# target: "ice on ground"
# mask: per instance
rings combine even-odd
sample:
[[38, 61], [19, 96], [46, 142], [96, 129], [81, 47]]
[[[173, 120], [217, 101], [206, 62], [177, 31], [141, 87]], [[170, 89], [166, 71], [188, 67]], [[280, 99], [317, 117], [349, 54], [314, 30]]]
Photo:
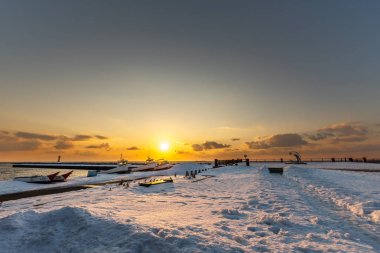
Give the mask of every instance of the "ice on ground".
[[[171, 170], [177, 174], [173, 184], [168, 183], [147, 188], [138, 186], [137, 181], [126, 188], [121, 185], [109, 185], [78, 191], [4, 202], [0, 208], [0, 252], [148, 252], [380, 252], [380, 241], [379, 224], [365, 218], [377, 211], [372, 211], [364, 216], [358, 216], [342, 206], [337, 205], [333, 200], [339, 201], [355, 192], [357, 196], [351, 204], [365, 203], [371, 201], [376, 202], [375, 191], [377, 180], [368, 181], [366, 186], [355, 187], [345, 195], [345, 187], [361, 178], [355, 176], [358, 172], [326, 171], [294, 168], [288, 167], [283, 176], [270, 174], [265, 168], [255, 167], [233, 166], [209, 170], [203, 174], [216, 176], [200, 181], [183, 178], [185, 170], [203, 169], [197, 165], [178, 165]], [[196, 179], [206, 178], [201, 173]], [[368, 203], [366, 208], [372, 207]]]
[[380, 173], [353, 172], [347, 171], [318, 170], [289, 166], [284, 176], [297, 183], [305, 190], [316, 196], [322, 200], [330, 201], [336, 205], [348, 209], [353, 213], [375, 222], [379, 222], [378, 212], [380, 209]]

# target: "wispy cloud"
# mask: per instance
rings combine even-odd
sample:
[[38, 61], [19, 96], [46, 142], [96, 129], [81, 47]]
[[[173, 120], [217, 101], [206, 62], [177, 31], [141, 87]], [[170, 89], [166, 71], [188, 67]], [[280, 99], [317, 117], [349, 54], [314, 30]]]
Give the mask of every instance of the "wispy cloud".
[[132, 151], [139, 150], [139, 148], [135, 146], [132, 146], [126, 149], [127, 150]]
[[[108, 139], [108, 137], [103, 136], [99, 135], [95, 135], [77, 134], [72, 137], [68, 137], [63, 135], [44, 134], [31, 132], [19, 131], [10, 131], [0, 130], [0, 152], [11, 151], [21, 151], [43, 149], [43, 148], [52, 147], [57, 150], [64, 150], [71, 149], [75, 147], [74, 142], [85, 141], [89, 141], [95, 139]], [[102, 144], [102, 148], [109, 149], [109, 143], [105, 144]]]
[[79, 135], [75, 135], [72, 139], [74, 141], [85, 141], [90, 140], [94, 137], [90, 135], [77, 134]]
[[91, 149], [104, 149], [108, 151], [112, 149], [111, 148], [109, 144], [110, 143], [101, 143], [103, 144], [93, 145], [89, 145], [84, 148]]
[[108, 137], [100, 135], [96, 135], [94, 136], [98, 139], [103, 140], [110, 139]]
[[4, 152], [23, 151], [31, 151], [36, 150], [41, 146], [41, 142], [37, 139], [24, 139], [16, 136], [10, 132], [6, 131], [0, 131], [0, 152]]
[[74, 147], [73, 143], [69, 140], [65, 138], [58, 140], [55, 145], [54, 144], [55, 149], [59, 150], [63, 150], [70, 149]]
[[59, 136], [43, 134], [34, 133], [26, 132], [18, 132], [14, 133], [14, 136], [25, 139], [35, 139], [47, 141], [55, 140], [59, 138]]
[[193, 151], [201, 151], [205, 150], [220, 149], [227, 148], [231, 146], [231, 145], [226, 144], [222, 144], [214, 141], [206, 141], [205, 143], [201, 144], [194, 144], [192, 145]]
[[174, 151], [179, 155], [188, 154], [191, 153], [186, 151], [180, 150], [176, 150], [178, 151]]
[[40, 142], [36, 140], [20, 141], [16, 141], [12, 140], [14, 141], [9, 141], [3, 142], [5, 141], [0, 141], [0, 152], [23, 151], [32, 151], [37, 150], [40, 146]]
[[246, 143], [250, 149], [266, 149], [278, 147], [293, 147], [306, 145], [309, 143], [303, 139], [301, 135], [293, 133], [289, 133], [287, 134], [279, 134], [266, 138], [261, 138], [260, 140], [256, 141], [246, 142]]
[[344, 123], [336, 124], [317, 130], [315, 133], [307, 134], [306, 135], [310, 140], [315, 141], [330, 140], [336, 143], [339, 142], [355, 142], [367, 140], [369, 133], [368, 127], [360, 123], [356, 122], [357, 123]]

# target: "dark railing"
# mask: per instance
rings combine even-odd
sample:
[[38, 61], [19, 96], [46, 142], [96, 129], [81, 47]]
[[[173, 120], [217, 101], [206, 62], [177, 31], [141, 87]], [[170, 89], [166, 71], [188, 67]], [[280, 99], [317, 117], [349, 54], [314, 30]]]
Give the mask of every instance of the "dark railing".
[[[333, 157], [329, 158], [308, 158], [301, 160], [304, 162], [354, 162], [375, 163], [380, 163], [380, 159], [368, 159], [365, 157], [357, 158], [347, 157], [341, 158], [343, 157]], [[289, 159], [282, 159], [284, 158], [276, 159], [269, 158], [267, 159], [251, 159], [253, 158], [249, 159], [251, 163], [283, 163], [291, 161], [293, 161]], [[232, 165], [238, 163], [244, 162], [247, 160], [245, 159], [217, 159], [219, 165]]]

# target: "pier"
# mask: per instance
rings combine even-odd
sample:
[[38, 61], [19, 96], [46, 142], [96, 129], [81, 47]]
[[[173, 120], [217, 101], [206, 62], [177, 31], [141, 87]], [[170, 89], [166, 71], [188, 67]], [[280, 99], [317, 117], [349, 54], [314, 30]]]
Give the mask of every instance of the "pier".
[[34, 163], [14, 163], [12, 166], [15, 168], [33, 168], [54, 169], [66, 169], [87, 170], [106, 170], [114, 168], [118, 166], [118, 164], [116, 163], [63, 163], [59, 162], [55, 163], [48, 163], [36, 162]]

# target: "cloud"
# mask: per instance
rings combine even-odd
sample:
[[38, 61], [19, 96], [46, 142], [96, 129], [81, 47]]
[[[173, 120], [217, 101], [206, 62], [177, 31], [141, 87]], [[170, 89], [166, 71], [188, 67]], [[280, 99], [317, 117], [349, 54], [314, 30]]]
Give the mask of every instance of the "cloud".
[[12, 135], [15, 137], [25, 139], [32, 139], [44, 141], [53, 141], [58, 140], [64, 138], [70, 139], [72, 141], [86, 141], [95, 138], [102, 140], [108, 139], [108, 137], [100, 135], [96, 135], [92, 136], [93, 135], [77, 134], [71, 138], [61, 135], [52, 135], [35, 133], [29, 132], [25, 132], [21, 131], [10, 133], [12, 132], [4, 131], [0, 131], [0, 135]]
[[[41, 134], [32, 132], [16, 131], [10, 131], [0, 130], [0, 152], [4, 151], [24, 151], [42, 149], [46, 152], [50, 152], [56, 150], [66, 150], [74, 148], [74, 142], [79, 141], [86, 141], [94, 139], [107, 139], [109, 138], [104, 136], [98, 135], [93, 135], [77, 134], [72, 137], [68, 137], [63, 135], [59, 135]], [[110, 150], [110, 145], [107, 143], [102, 143], [104, 144], [87, 146], [86, 148], [94, 149], [99, 148]]]
[[201, 144], [193, 144], [192, 147], [194, 151], [199, 151], [215, 149], [221, 149], [230, 147], [232, 145], [225, 144], [221, 144], [214, 141], [206, 141], [205, 143]]
[[364, 135], [368, 133], [367, 127], [357, 123], [356, 124], [344, 123], [340, 123], [342, 124], [337, 124], [324, 128], [320, 129], [319, 132], [324, 132], [331, 133], [335, 135], [341, 136], [356, 135]]
[[78, 150], [74, 152], [76, 153], [74, 154], [81, 156], [94, 156], [99, 155], [95, 152], [86, 150], [87, 151]]
[[202, 151], [203, 149], [202, 145], [197, 144], [193, 144], [192, 147], [194, 151]]
[[47, 141], [55, 140], [59, 138], [58, 136], [51, 135], [41, 134], [26, 132], [18, 132], [14, 133], [14, 136], [25, 139], [35, 139]]
[[21, 141], [16, 141], [12, 140], [14, 141], [0, 141], [0, 152], [22, 151], [33, 151], [39, 148], [40, 144], [40, 142], [35, 140]]
[[230, 140], [235, 141], [240, 141], [240, 138], [233, 138]]
[[289, 134], [280, 134], [274, 135], [268, 138], [264, 138], [257, 141], [247, 142], [246, 143], [250, 149], [266, 149], [278, 147], [291, 147], [307, 145], [309, 143], [303, 139], [301, 135], [292, 133], [287, 133]]
[[132, 147], [127, 148], [127, 150], [134, 151], [135, 150], [139, 150], [139, 148], [135, 146], [130, 146]]
[[214, 141], [207, 141], [203, 144], [204, 149], [208, 150], [209, 149], [216, 149], [227, 148], [231, 146], [232, 145], [225, 144], [221, 144]]
[[110, 139], [108, 137], [100, 135], [96, 135], [94, 136], [98, 139], [103, 140]]
[[89, 135], [85, 135], [79, 134], [77, 135], [76, 135], [70, 140], [75, 141], [84, 141], [92, 139], [93, 137]]
[[1, 131], [0, 134], [0, 141], [17, 141], [18, 139], [18, 138], [10, 134], [8, 133], [10, 132], [5, 131]]
[[74, 147], [74, 146], [71, 141], [66, 138], [65, 138], [58, 140], [55, 145], [55, 149], [62, 150], [70, 149]]
[[336, 124], [317, 130], [316, 133], [308, 134], [306, 135], [310, 140], [315, 141], [319, 141], [327, 139], [331, 139], [334, 143], [341, 142], [355, 142], [367, 140], [369, 132], [367, 127], [359, 123], [339, 123], [341, 124]]
[[41, 142], [37, 139], [29, 139], [21, 138], [10, 132], [6, 131], [0, 131], [0, 152], [22, 151], [32, 151], [36, 150], [41, 146]]
[[347, 137], [335, 138], [331, 141], [332, 143], [347, 142], [361, 142], [367, 140], [367, 136], [349, 136]]
[[236, 148], [229, 148], [225, 149], [225, 151], [230, 152], [236, 151], [240, 151], [240, 149]]
[[103, 144], [95, 145], [90, 145], [85, 147], [85, 148], [90, 149], [104, 149], [108, 151], [112, 149], [111, 148], [109, 144], [110, 143], [101, 143]]
[[37, 133], [36, 137], [33, 133], [20, 132], [14, 133], [7, 131], [0, 131], [0, 152], [23, 151], [32, 151], [36, 150], [41, 147], [42, 142], [39, 140], [49, 138], [43, 135], [38, 135]]
[[189, 154], [190, 152], [180, 150], [176, 150], [175, 152], [180, 155], [185, 154]]
[[318, 133], [307, 135], [306, 135], [310, 140], [317, 141], [326, 139], [330, 137], [332, 137], [335, 135], [331, 133], [321, 132], [320, 132]]

